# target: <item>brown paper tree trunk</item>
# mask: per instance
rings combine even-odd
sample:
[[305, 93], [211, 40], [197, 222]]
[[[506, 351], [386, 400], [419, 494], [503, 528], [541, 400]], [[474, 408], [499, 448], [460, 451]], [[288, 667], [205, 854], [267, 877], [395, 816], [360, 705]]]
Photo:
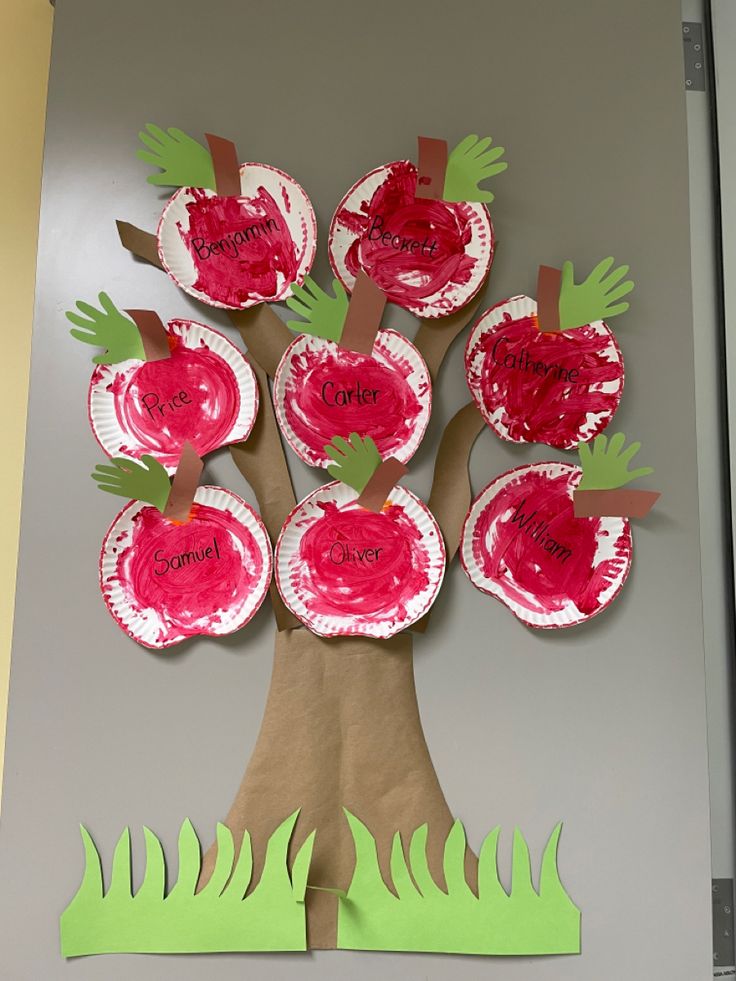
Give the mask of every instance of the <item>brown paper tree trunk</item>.
[[[442, 864], [443, 845], [453, 819], [443, 794], [430, 757], [420, 721], [413, 674], [412, 637], [405, 633], [387, 641], [358, 638], [323, 639], [301, 628], [277, 633], [272, 679], [261, 730], [240, 787], [225, 821], [238, 842], [247, 828], [253, 840], [255, 882], [259, 877], [268, 836], [287, 815], [301, 808], [291, 848], [291, 858], [311, 829], [317, 831], [308, 885], [347, 890], [354, 865], [354, 849], [343, 806], [358, 816], [376, 837], [382, 874], [390, 888], [389, 857], [392, 834], [400, 830], [405, 845], [416, 827], [426, 822], [429, 826], [427, 850], [429, 866], [437, 882], [443, 887]], [[336, 947], [337, 897], [329, 893], [307, 889], [308, 944], [311, 948], [330, 949]], [[201, 886], [210, 878], [217, 849], [212, 846], [204, 858]], [[475, 859], [469, 851], [466, 860], [468, 882], [475, 888]]]

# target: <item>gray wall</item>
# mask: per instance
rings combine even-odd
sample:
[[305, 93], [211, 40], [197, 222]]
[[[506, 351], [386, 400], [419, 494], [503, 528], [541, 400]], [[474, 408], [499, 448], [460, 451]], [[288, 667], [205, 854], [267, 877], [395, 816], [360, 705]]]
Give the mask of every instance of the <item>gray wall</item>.
[[[16, 981], [59, 978], [230, 978], [248, 972], [260, 978], [388, 976], [620, 981], [705, 978], [710, 970], [710, 872], [688, 216], [688, 181], [679, 4], [671, 0], [484, 3], [390, 2], [249, 3], [183, 0], [58, 0], [50, 90], [22, 533], [0, 844], [0, 946], [4, 975]], [[205, 837], [229, 804], [256, 736], [269, 678], [272, 631], [268, 610], [224, 644], [204, 640], [164, 657], [141, 652], [113, 625], [97, 592], [96, 565], [100, 541], [117, 508], [86, 476], [99, 454], [85, 420], [88, 357], [68, 338], [62, 312], [75, 299], [107, 289], [121, 306], [150, 306], [171, 317], [203, 314], [158, 271], [133, 262], [115, 241], [116, 216], [152, 229], [162, 203], [134, 156], [137, 129], [147, 120], [234, 137], [243, 156], [280, 165], [304, 183], [318, 211], [321, 242], [316, 274], [326, 274], [325, 235], [334, 204], [353, 180], [375, 164], [413, 154], [417, 132], [457, 139], [468, 131], [489, 132], [506, 145], [511, 168], [498, 180], [492, 212], [500, 244], [486, 301], [534, 289], [536, 264], [572, 257], [582, 270], [607, 253], [631, 262], [638, 287], [631, 310], [616, 328], [626, 357], [626, 387], [616, 426], [640, 438], [664, 496], [654, 515], [637, 526], [634, 570], [615, 606], [588, 625], [559, 633], [527, 631], [499, 604], [475, 591], [456, 566], [437, 605], [430, 634], [416, 644], [418, 694], [430, 750], [448, 799], [476, 845], [491, 825], [503, 825], [506, 874], [510, 831], [518, 822], [537, 858], [555, 821], [566, 820], [559, 857], [563, 880], [584, 914], [582, 957], [510, 961], [324, 952], [300, 956], [134, 957], [61, 961], [57, 917], [75, 890], [83, 867], [77, 823], [88, 825], [108, 862], [120, 827], [150, 825], [172, 849], [180, 820], [187, 814]], [[428, 438], [413, 465], [409, 485], [426, 495], [436, 441], [446, 418], [467, 399], [459, 344], [444, 371]], [[485, 432], [475, 450], [472, 469], [475, 490], [510, 465], [557, 456], [543, 447], [512, 448]], [[206, 477], [249, 494], [226, 453], [208, 463]], [[299, 495], [320, 482], [293, 463]]]

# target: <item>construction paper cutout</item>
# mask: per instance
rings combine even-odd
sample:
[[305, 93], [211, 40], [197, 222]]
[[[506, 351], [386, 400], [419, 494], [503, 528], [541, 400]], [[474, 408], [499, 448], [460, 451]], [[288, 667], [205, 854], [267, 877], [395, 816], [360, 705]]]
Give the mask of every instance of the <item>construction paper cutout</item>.
[[360, 494], [364, 489], [381, 464], [381, 456], [373, 440], [369, 437], [363, 439], [354, 431], [349, 438], [349, 442], [339, 436], [334, 437], [333, 441], [324, 447], [326, 453], [333, 462], [326, 468], [330, 476], [352, 488]]
[[205, 136], [209, 147], [215, 174], [216, 193], [221, 196], [238, 196], [240, 192], [240, 177], [237, 151], [234, 143], [228, 139], [220, 137], [206, 132]]
[[286, 439], [299, 458], [311, 466], [326, 466], [330, 461], [323, 447], [336, 435], [346, 438], [353, 432], [372, 438], [383, 458], [394, 456], [404, 464], [410, 459], [420, 444], [429, 421], [432, 403], [431, 384], [426, 366], [414, 345], [398, 332], [388, 329], [378, 331], [371, 357], [342, 349], [335, 343], [305, 334], [293, 341], [282, 358], [274, 380], [273, 400], [279, 425]]
[[605, 516], [644, 517], [660, 496], [659, 492], [636, 490], [621, 490], [627, 483], [654, 472], [652, 467], [642, 467], [632, 471], [627, 468], [641, 447], [640, 442], [633, 442], [624, 451], [625, 437], [624, 433], [618, 433], [609, 438], [602, 434], [595, 438], [592, 449], [586, 444], [581, 443], [578, 448], [583, 475], [574, 494], [574, 512], [576, 517]]
[[148, 362], [129, 360], [114, 366], [102, 365], [92, 373], [88, 398], [89, 419], [94, 434], [106, 455], [138, 457], [146, 452], [154, 455], [172, 473], [178, 462], [183, 443], [189, 440], [202, 458], [221, 446], [248, 438], [259, 410], [258, 389], [253, 371], [242, 352], [221, 333], [201, 324], [185, 320], [172, 320], [166, 327], [170, 357], [164, 360]]
[[547, 332], [560, 331], [560, 319], [559, 306], [562, 271], [548, 266], [540, 265], [538, 272], [537, 287], [537, 317], [539, 330]]
[[139, 258], [162, 270], [163, 266], [158, 253], [158, 241], [156, 236], [141, 229], [127, 222], [116, 220], [116, 225], [120, 241], [123, 247]]
[[338, 206], [332, 219], [328, 243], [330, 262], [336, 275], [348, 291], [352, 290], [358, 273], [363, 270], [386, 295], [388, 300], [401, 306], [420, 318], [443, 317], [453, 313], [473, 298], [482, 286], [493, 259], [494, 237], [490, 217], [484, 205], [469, 202], [455, 203], [416, 198], [417, 168], [412, 162], [404, 160], [382, 166], [365, 175], [347, 193]]
[[582, 476], [582, 469], [569, 463], [546, 462], [521, 466], [498, 477], [485, 488], [473, 503], [463, 529], [459, 558], [473, 585], [504, 603], [519, 620], [532, 627], [552, 628], [573, 626], [597, 615], [616, 598], [630, 572], [633, 545], [629, 521], [618, 517], [576, 518], [572, 498]]
[[615, 260], [612, 256], [600, 262], [583, 282], [576, 285], [574, 281], [573, 263], [567, 260], [563, 265], [559, 299], [560, 329], [567, 330], [580, 327], [595, 321], [611, 318], [629, 310], [629, 302], [619, 302], [634, 289], [634, 282], [630, 280], [623, 281], [629, 270], [627, 264], [611, 270]]
[[438, 200], [443, 198], [448, 158], [448, 146], [447, 141], [419, 136], [418, 142], [416, 198]]
[[79, 312], [66, 311], [66, 318], [78, 328], [70, 330], [71, 336], [84, 343], [104, 348], [104, 352], [91, 358], [95, 364], [118, 364], [130, 359], [143, 360], [147, 357], [139, 328], [135, 322], [121, 313], [105, 292], [99, 292], [98, 299], [101, 310], [81, 300], [76, 303]]
[[506, 170], [508, 163], [500, 160], [506, 150], [499, 146], [491, 148], [492, 137], [479, 138], [475, 135], [468, 135], [451, 152], [448, 159], [444, 187], [442, 197], [446, 202], [480, 202], [489, 203], [494, 200], [494, 195], [491, 191], [478, 188], [480, 183]]
[[379, 330], [386, 303], [386, 296], [365, 273], [359, 272], [356, 278], [344, 322], [339, 342], [340, 348], [370, 356]]
[[281, 300], [290, 295], [292, 282], [302, 282], [313, 261], [316, 249], [316, 223], [313, 209], [305, 192], [288, 174], [264, 164], [246, 163], [240, 167], [240, 191], [238, 196], [223, 197], [205, 188], [183, 187], [174, 194], [164, 209], [157, 231], [159, 255], [164, 269], [179, 286], [196, 299], [211, 305], [228, 309], [244, 309], [259, 303]]
[[247, 347], [248, 352], [270, 377], [274, 377], [280, 362], [292, 340], [289, 329], [268, 304], [262, 303], [244, 310], [232, 310], [228, 312], [229, 319], [238, 330]]
[[149, 362], [169, 358], [171, 354], [166, 329], [156, 311], [141, 309], [127, 309], [126, 312], [137, 325], [144, 351], [144, 359]]
[[[259, 505], [260, 514], [272, 543], [276, 541], [286, 517], [294, 507], [296, 502], [272, 404], [270, 400], [267, 375], [249, 353], [246, 357], [254, 371], [258, 384], [260, 408], [252, 431], [247, 441], [229, 445], [229, 450], [233, 461], [254, 492]], [[273, 578], [268, 588], [278, 631], [301, 627], [300, 621], [285, 607]]]
[[339, 280], [333, 279], [334, 297], [322, 290], [312, 277], [306, 276], [303, 287], [296, 283], [292, 284], [292, 296], [286, 300], [287, 307], [304, 319], [287, 321], [287, 326], [290, 330], [306, 333], [316, 337], [339, 342], [342, 335], [348, 310], [348, 296]]
[[448, 350], [453, 342], [473, 317], [480, 303], [485, 280], [478, 294], [455, 313], [436, 319], [425, 319], [421, 321], [414, 339], [414, 344], [426, 363], [432, 382], [436, 381], [440, 369]]
[[151, 455], [142, 455], [140, 463], [120, 457], [110, 459], [109, 464], [102, 465], [98, 464], [91, 476], [96, 481], [99, 490], [153, 505], [159, 512], [164, 513], [170, 495], [171, 485], [166, 469]]
[[362, 507], [376, 513], [380, 513], [389, 497], [393, 488], [408, 471], [406, 466], [394, 458], [389, 458], [380, 463], [360, 494], [357, 503]]
[[194, 503], [186, 523], [169, 521], [158, 510], [133, 500], [116, 516], [105, 537], [100, 554], [100, 586], [106, 606], [117, 623], [135, 642], [152, 649], [164, 649], [198, 634], [216, 636], [232, 633], [247, 624], [264, 601], [272, 575], [272, 554], [267, 532], [256, 512], [238, 496], [222, 487], [200, 486], [194, 496]]
[[471, 394], [489, 426], [503, 439], [515, 442], [541, 442], [560, 449], [571, 449], [597, 435], [609, 424], [619, 405], [624, 383], [623, 357], [613, 334], [603, 321], [595, 321], [573, 330], [545, 332], [538, 329], [536, 302], [525, 296], [517, 296], [497, 304], [482, 315], [469, 336], [465, 354], [466, 377]]
[[139, 132], [139, 138], [148, 149], [139, 149], [136, 154], [139, 159], [154, 167], [161, 168], [160, 172], [149, 175], [147, 181], [153, 185], [179, 187], [198, 187], [216, 190], [215, 175], [211, 154], [206, 148], [179, 129], [171, 128], [165, 131], [154, 124], [148, 123], [144, 131]]
[[144, 879], [136, 893], [132, 893], [130, 833], [127, 827], [116, 844], [109, 888], [104, 894], [99, 852], [85, 827], [80, 827], [85, 853], [85, 872], [80, 888], [60, 918], [61, 952], [64, 957], [111, 953], [179, 953], [306, 950], [306, 922], [304, 896], [315, 835], [313, 831], [299, 848], [289, 871], [288, 850], [298, 812], [293, 813], [273, 833], [268, 841], [263, 872], [254, 889], [246, 896], [252, 877], [253, 858], [249, 833], [245, 831], [236, 859], [233, 835], [225, 825], [217, 824], [217, 859], [213, 875], [203, 889], [197, 891], [201, 865], [200, 842], [188, 818], [182, 825], [179, 836], [177, 880], [167, 893], [164, 851], [157, 836], [145, 827], [146, 865]]
[[356, 490], [339, 481], [319, 488], [305, 498], [287, 518], [275, 549], [275, 565], [278, 588], [287, 607], [308, 629], [321, 636], [359, 635], [388, 638], [411, 625], [427, 611], [439, 592], [445, 569], [445, 551], [438, 525], [424, 503], [403, 487], [395, 487], [381, 512], [377, 514], [358, 506]]
[[463, 825], [456, 820], [446, 839], [444, 855], [445, 890], [436, 883], [428, 867], [426, 850], [428, 825], [418, 827], [410, 839], [408, 862], [399, 832], [394, 835], [391, 856], [391, 890], [380, 875], [375, 838], [358, 818], [346, 810], [356, 852], [355, 869], [346, 897], [340, 899], [338, 910], [338, 945], [339, 949], [378, 950], [495, 955], [531, 955], [576, 954], [580, 952], [580, 913], [561, 884], [557, 864], [557, 850], [562, 824], [557, 824], [544, 849], [537, 888], [533, 885], [528, 845], [518, 827], [513, 835], [511, 892], [505, 892], [497, 873], [498, 827], [485, 838], [478, 859], [478, 896], [467, 883], [465, 869], [466, 840]]
[[180, 459], [171, 483], [171, 489], [163, 513], [165, 518], [171, 521], [186, 522], [190, 520], [195, 495], [203, 467], [203, 462], [196, 453], [192, 444], [187, 441], [183, 445]]

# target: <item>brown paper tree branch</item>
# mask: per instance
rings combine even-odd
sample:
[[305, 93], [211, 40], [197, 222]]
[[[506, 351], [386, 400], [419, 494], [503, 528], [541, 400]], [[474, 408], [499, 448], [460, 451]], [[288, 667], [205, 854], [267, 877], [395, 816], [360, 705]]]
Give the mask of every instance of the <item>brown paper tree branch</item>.
[[[275, 544], [284, 521], [296, 503], [295, 497], [271, 400], [266, 374], [255, 359], [248, 353], [247, 358], [255, 372], [259, 388], [259, 412], [253, 429], [247, 441], [233, 444], [229, 447], [232, 458], [239, 470], [255, 493], [260, 513], [272, 543]], [[298, 620], [285, 606], [278, 591], [275, 580], [271, 581], [270, 594], [278, 631], [301, 626]]]
[[442, 318], [422, 320], [414, 340], [415, 345], [426, 362], [432, 382], [436, 382], [443, 361], [452, 343], [472, 319], [480, 304], [487, 280], [484, 280], [476, 296], [460, 309], [454, 313]]

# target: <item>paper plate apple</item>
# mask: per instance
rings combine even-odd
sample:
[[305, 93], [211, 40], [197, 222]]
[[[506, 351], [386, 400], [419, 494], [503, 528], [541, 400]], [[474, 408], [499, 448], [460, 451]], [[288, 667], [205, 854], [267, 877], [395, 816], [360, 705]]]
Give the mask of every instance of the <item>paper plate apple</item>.
[[190, 442], [201, 457], [222, 446], [247, 439], [254, 424], [260, 403], [255, 373], [243, 355], [224, 335], [202, 324], [186, 320], [172, 320], [165, 327], [155, 312], [146, 310], [119, 311], [105, 293], [99, 293], [100, 309], [81, 301], [65, 315], [77, 327], [70, 332], [76, 339], [106, 349], [92, 359], [97, 365], [91, 378], [87, 403], [92, 431], [107, 456], [125, 455], [136, 459], [144, 454], [154, 455], [171, 473], [176, 468], [184, 442]]
[[469, 301], [479, 290], [489, 270], [494, 254], [494, 232], [486, 205], [495, 195], [478, 187], [480, 182], [504, 170], [508, 164], [499, 160], [505, 149], [491, 146], [491, 137], [467, 136], [449, 154], [446, 141], [419, 138], [418, 166], [406, 159], [383, 165], [364, 176], [350, 189], [339, 204], [331, 222], [328, 246], [331, 266], [343, 285], [350, 291], [360, 270], [365, 271], [392, 301], [424, 319], [448, 316]]
[[624, 361], [614, 336], [604, 320], [627, 311], [629, 304], [621, 301], [635, 286], [627, 277], [628, 265], [613, 269], [614, 260], [610, 257], [600, 262], [583, 283], [575, 285], [572, 262], [564, 262], [562, 272], [541, 266], [537, 302], [524, 295], [505, 300], [483, 313], [468, 339], [465, 356], [466, 377], [470, 391], [485, 420], [501, 438], [515, 442], [541, 442], [560, 449], [570, 449], [595, 437], [609, 424], [618, 407], [624, 384]]
[[630, 472], [627, 467], [641, 446], [634, 442], [624, 451], [625, 435], [616, 433], [610, 440], [600, 434], [591, 447], [580, 443], [580, 466], [554, 461], [521, 466], [496, 478], [478, 495], [465, 521], [459, 554], [465, 572], [476, 587], [500, 600], [523, 623], [536, 628], [568, 627], [586, 621], [606, 608], [616, 598], [630, 571], [633, 548], [630, 517], [644, 517], [659, 496], [657, 492], [623, 489], [630, 481], [653, 472], [647, 466]]
[[186, 443], [172, 483], [164, 467], [148, 454], [138, 462], [119, 457], [97, 467], [93, 476], [101, 490], [132, 499], [115, 518], [104, 539], [99, 562], [100, 587], [107, 607], [119, 626], [133, 639], [147, 648], [165, 649], [197, 634], [219, 636], [237, 631], [252, 618], [266, 596], [272, 574], [271, 546], [264, 525], [253, 509], [237, 495], [221, 487], [197, 486], [203, 464], [190, 445]]
[[373, 440], [362, 440], [354, 432], [348, 442], [337, 436], [327, 450], [334, 462], [327, 470], [338, 480], [314, 491], [291, 512], [282, 529], [275, 550], [276, 582], [285, 604], [304, 625], [320, 636], [359, 635], [386, 639], [411, 625], [430, 608], [439, 590], [445, 570], [445, 549], [439, 527], [428, 508], [413, 493], [395, 484], [406, 468], [395, 459], [382, 461]]
[[245, 309], [261, 302], [285, 299], [293, 282], [301, 282], [313, 261], [316, 248], [316, 223], [313, 208], [304, 190], [293, 178], [277, 168], [257, 163], [239, 164], [235, 148], [231, 141], [206, 133], [209, 150], [177, 128], [164, 130], [150, 123], [139, 135], [146, 148], [138, 151], [138, 158], [162, 171], [148, 176], [151, 184], [179, 188], [165, 206], [157, 230], [159, 258], [165, 270], [184, 291], [207, 304], [232, 309]]
[[334, 296], [328, 295], [308, 276], [303, 287], [293, 284], [294, 295], [286, 304], [305, 319], [288, 321], [290, 329], [303, 332], [286, 350], [276, 372], [273, 389], [274, 406], [281, 431], [298, 456], [309, 465], [323, 467], [331, 462], [325, 446], [335, 435], [347, 437], [354, 431], [373, 440], [382, 458], [394, 457], [405, 464], [420, 445], [431, 415], [431, 384], [428, 369], [416, 347], [397, 331], [380, 327], [386, 297], [363, 273], [359, 274], [350, 302], [339, 280], [333, 280]]

